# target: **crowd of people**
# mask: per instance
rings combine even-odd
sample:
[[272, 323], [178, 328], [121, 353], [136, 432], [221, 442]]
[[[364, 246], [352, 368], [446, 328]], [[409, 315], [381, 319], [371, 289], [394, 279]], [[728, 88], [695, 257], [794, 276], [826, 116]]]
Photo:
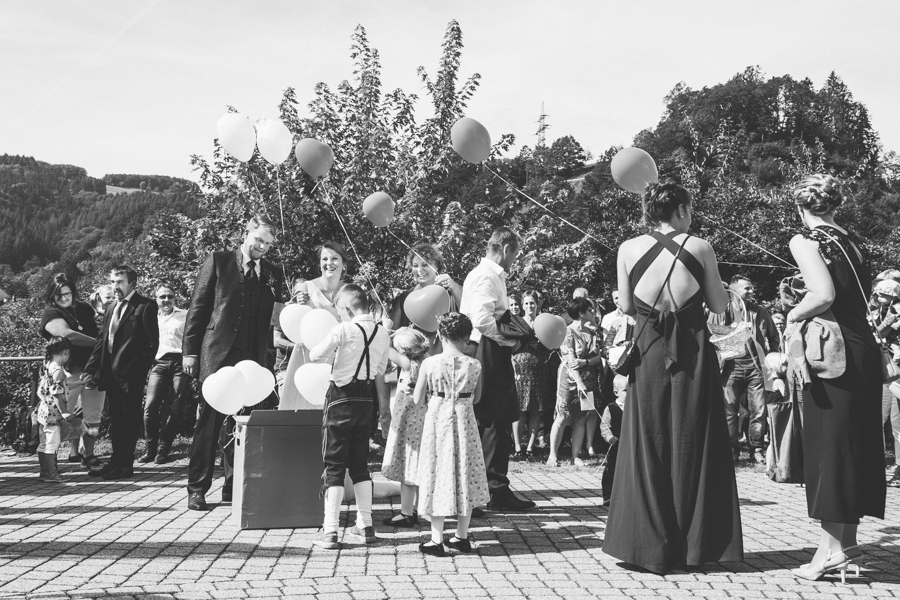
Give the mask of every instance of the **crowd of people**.
[[[774, 311], [757, 302], [753, 279], [739, 273], [723, 284], [712, 245], [689, 234], [692, 207], [689, 193], [672, 181], [649, 186], [642, 202], [650, 233], [627, 241], [619, 249], [612, 309], [580, 287], [564, 305], [567, 328], [560, 348], [545, 347], [532, 329], [547, 301], [540, 290], [509, 291], [505, 280], [521, 249], [517, 234], [504, 226], [493, 231], [482, 259], [460, 285], [445, 273], [440, 251], [428, 242], [412, 246], [406, 264], [413, 284], [385, 310], [366, 289], [347, 281], [352, 261], [340, 243], [326, 242], [319, 249], [319, 277], [290, 280], [290, 302], [327, 310], [340, 322], [321, 343], [309, 349], [272, 324], [275, 308], [283, 302], [281, 272], [264, 257], [278, 237], [274, 224], [260, 215], [249, 220], [241, 247], [211, 253], [200, 267], [188, 309], [177, 308], [172, 286], [159, 285], [152, 300], [136, 292], [138, 274], [126, 265], [113, 269], [109, 284], [81, 303], [75, 282], [61, 274], [50, 285], [40, 333], [49, 341], [39, 394], [41, 480], [61, 481], [55, 458], [62, 440], [72, 440], [70, 459], [90, 467], [89, 476], [113, 480], [132, 477], [137, 439], [143, 434], [148, 442], [139, 462], [164, 464], [184, 420], [192, 421], [191, 382], [248, 359], [275, 370], [278, 391], [256, 408], [306, 403], [294, 382], [298, 368], [313, 361], [333, 365], [323, 411], [323, 526], [316, 545], [338, 548], [338, 525], [347, 474], [352, 482], [358, 518], [348, 536], [363, 543], [376, 542], [368, 455], [372, 436], [385, 440], [382, 475], [401, 484], [400, 511], [382, 522], [387, 527], [416, 527], [423, 516], [431, 522], [431, 536], [419, 546], [422, 553], [472, 552], [467, 526], [485, 510], [522, 511], [536, 506], [510, 489], [509, 460], [540, 460], [558, 466], [567, 428], [572, 464], [605, 452], [602, 493], [609, 510], [603, 549], [624, 562], [661, 574], [677, 566], [743, 559], [742, 535], [734, 465], [745, 446], [749, 460], [772, 464], [782, 428], [770, 427], [773, 403], [793, 402], [802, 416], [802, 459], [810, 516], [822, 522], [822, 541], [812, 561], [794, 572], [805, 579], [852, 568], [861, 554], [855, 531], [862, 516], [883, 518], [885, 498], [883, 424], [892, 422], [895, 452], [900, 449], [900, 384], [882, 384], [878, 343], [889, 345], [900, 359], [900, 271], [887, 271], [873, 279], [866, 253], [856, 237], [832, 218], [842, 199], [838, 182], [829, 176], [811, 176], [796, 186], [794, 207], [806, 227], [789, 244], [800, 273], [783, 281]], [[222, 452], [225, 477], [221, 500], [231, 501], [233, 448], [228, 442], [234, 421], [199, 398], [188, 471], [188, 509], [205, 511], [217, 453]], [[822, 376], [785, 342], [803, 323], [828, 311], [842, 336], [845, 355], [840, 377]], [[450, 308], [431, 332], [411, 322], [404, 309], [405, 297], [432, 284], [448, 292]], [[104, 464], [93, 451], [104, 403], [109, 410], [112, 455]], [[457, 517], [456, 534], [445, 541], [442, 526], [446, 517]], [[791, 365], [785, 372], [767, 367], [773, 354]], [[716, 341], [709, 329], [731, 331]], [[891, 481], [900, 485], [900, 466]], [[801, 386], [793, 373], [806, 373]]]

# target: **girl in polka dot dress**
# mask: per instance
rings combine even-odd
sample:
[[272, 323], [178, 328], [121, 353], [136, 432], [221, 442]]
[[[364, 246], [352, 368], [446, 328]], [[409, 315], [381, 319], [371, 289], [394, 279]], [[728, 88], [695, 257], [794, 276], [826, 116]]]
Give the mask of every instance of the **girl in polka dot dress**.
[[[426, 358], [422, 364], [413, 397], [418, 405], [427, 400], [428, 406], [423, 429], [416, 480], [419, 486], [418, 512], [431, 520], [431, 540], [419, 545], [420, 552], [435, 556], [445, 556], [444, 546], [466, 553], [473, 551], [467, 535], [473, 508], [490, 500], [482, 447], [473, 406], [479, 400], [481, 364], [463, 352], [472, 330], [472, 324], [467, 316], [453, 312], [439, 317], [438, 331], [443, 345], [442, 354]], [[444, 543], [443, 526], [445, 517], [455, 515], [457, 519], [456, 535]]]
[[389, 352], [390, 359], [400, 367], [397, 389], [392, 410], [391, 422], [381, 471], [386, 478], [401, 483], [401, 512], [383, 521], [385, 525], [397, 527], [414, 527], [419, 523], [414, 504], [417, 491], [416, 479], [420, 454], [421, 438], [428, 406], [424, 403], [416, 404], [413, 400], [413, 391], [417, 382], [422, 362], [428, 355], [430, 343], [424, 334], [410, 327], [403, 327], [393, 334], [392, 348]]

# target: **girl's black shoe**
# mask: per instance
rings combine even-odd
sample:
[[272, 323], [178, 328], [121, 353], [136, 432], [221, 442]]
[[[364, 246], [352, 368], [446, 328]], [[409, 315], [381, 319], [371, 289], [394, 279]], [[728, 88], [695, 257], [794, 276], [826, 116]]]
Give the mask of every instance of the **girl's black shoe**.
[[418, 524], [418, 517], [415, 513], [411, 516], [405, 515], [402, 512], [392, 517], [382, 521], [384, 525], [401, 528], [415, 528]]
[[455, 536], [443, 543], [448, 547], [463, 553], [470, 553], [474, 551], [468, 539], [460, 539]]
[[419, 544], [419, 551], [424, 554], [438, 557], [442, 557], [446, 556], [445, 550], [443, 544], [436, 544], [430, 541]]

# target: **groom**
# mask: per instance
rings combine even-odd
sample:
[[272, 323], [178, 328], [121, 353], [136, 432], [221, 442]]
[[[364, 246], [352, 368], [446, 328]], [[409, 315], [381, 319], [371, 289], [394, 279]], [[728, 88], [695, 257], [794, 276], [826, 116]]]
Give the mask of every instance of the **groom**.
[[482, 362], [482, 398], [475, 407], [483, 449], [491, 498], [488, 507], [494, 510], [523, 510], [535, 507], [535, 503], [517, 498], [509, 488], [508, 470], [512, 436], [512, 423], [519, 419], [519, 407], [511, 356], [519, 341], [502, 336], [497, 323], [509, 309], [506, 278], [519, 253], [520, 245], [518, 237], [510, 228], [500, 227], [494, 231], [488, 242], [486, 255], [468, 275], [464, 281], [460, 310], [470, 318], [474, 327], [469, 344], [474, 356]]

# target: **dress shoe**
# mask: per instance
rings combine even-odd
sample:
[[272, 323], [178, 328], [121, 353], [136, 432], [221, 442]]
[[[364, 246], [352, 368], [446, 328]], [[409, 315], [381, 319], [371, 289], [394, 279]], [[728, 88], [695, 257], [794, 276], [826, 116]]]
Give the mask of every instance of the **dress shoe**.
[[74, 454], [76, 455], [71, 455], [67, 458], [67, 462], [72, 463], [76, 463], [83, 462], [84, 458], [85, 457], [80, 454]]
[[454, 536], [447, 541], [443, 543], [448, 547], [456, 550], [462, 553], [472, 553], [473, 549], [468, 539], [466, 538], [461, 539]]
[[419, 551], [424, 554], [437, 557], [442, 557], [446, 556], [446, 555], [443, 543], [437, 544], [430, 541], [429, 542], [421, 543], [419, 546]]
[[474, 507], [471, 512], [471, 518], [484, 518], [485, 516], [485, 511], [482, 509], [478, 507]]
[[169, 450], [164, 446], [160, 446], [157, 452], [154, 460], [155, 464], [164, 464], [168, 462], [168, 458]]
[[148, 449], [148, 451], [138, 459], [138, 462], [142, 464], [146, 464], [151, 462], [155, 460], [155, 452], [151, 453]]
[[106, 473], [101, 476], [105, 480], [116, 480], [132, 478], [133, 476], [133, 469], [125, 467], [117, 467]]
[[91, 477], [101, 477], [112, 471], [116, 468], [116, 465], [111, 462], [109, 462], [100, 467], [101, 468], [91, 470], [88, 474]]
[[406, 515], [401, 512], [393, 517], [385, 519], [381, 522], [385, 525], [400, 528], [415, 528], [418, 524], [418, 517], [415, 513], [412, 515]]
[[520, 499], [515, 496], [509, 489], [504, 492], [492, 494], [491, 499], [488, 505], [489, 509], [497, 511], [518, 511], [527, 510], [535, 507], [537, 505], [534, 502]]
[[200, 492], [193, 492], [189, 493], [188, 508], [189, 510], [202, 511], [207, 510], [207, 505], [204, 494]]
[[221, 500], [224, 503], [228, 503], [232, 502], [232, 489], [223, 487], [222, 491]]

